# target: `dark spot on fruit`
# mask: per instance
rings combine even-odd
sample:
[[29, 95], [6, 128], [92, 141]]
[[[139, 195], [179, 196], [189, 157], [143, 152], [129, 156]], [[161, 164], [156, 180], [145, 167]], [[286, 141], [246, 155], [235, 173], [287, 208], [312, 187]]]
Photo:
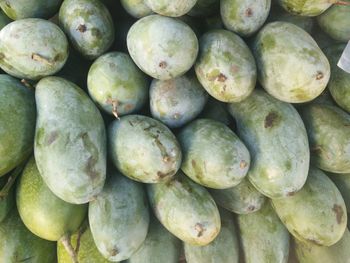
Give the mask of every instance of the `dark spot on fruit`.
[[253, 12], [251, 8], [247, 8], [245, 12], [245, 14], [247, 17], [251, 17], [253, 14]]
[[78, 31], [82, 33], [86, 32], [87, 29], [86, 25], [82, 24], [80, 24], [77, 29]]
[[296, 192], [297, 191], [290, 191], [292, 192], [288, 192], [287, 195], [289, 197], [294, 196]]
[[224, 74], [221, 73], [217, 76], [217, 80], [220, 82], [224, 82], [228, 79], [227, 78]]
[[103, 37], [102, 36], [102, 35], [99, 29], [95, 28], [93, 28], [91, 29], [91, 33], [94, 37], [99, 38]]
[[311, 147], [310, 151], [315, 154], [321, 154], [322, 150], [321, 146], [316, 146], [312, 148]]
[[149, 126], [145, 128], [144, 127], [144, 131], [149, 131], [153, 128], [156, 128], [158, 126], [154, 124]]
[[98, 177], [98, 173], [95, 169], [95, 165], [97, 164], [98, 160], [98, 151], [96, 147], [91, 140], [87, 132], [83, 132], [85, 133], [80, 134], [84, 147], [84, 148], [90, 155], [85, 166], [84, 170], [91, 179], [93, 180]]
[[98, 173], [94, 169], [97, 162], [96, 158], [95, 158], [92, 156], [91, 155], [88, 159], [88, 161], [85, 168], [85, 172], [93, 179], [97, 177], [98, 177]]
[[175, 172], [173, 171], [171, 171], [167, 173], [163, 173], [160, 171], [158, 171], [157, 174], [157, 176], [161, 179], [168, 177], [168, 176], [172, 176]]
[[342, 221], [344, 214], [344, 212], [341, 206], [336, 204], [335, 203], [332, 209], [336, 215], [336, 219], [338, 224], [340, 224]]
[[134, 126], [133, 122], [129, 121], [129, 123], [133, 128]]
[[244, 160], [243, 159], [240, 163], [240, 168], [243, 169], [247, 167], [248, 163]]
[[120, 253], [119, 252], [119, 251], [117, 247], [113, 247], [115, 248], [110, 249], [109, 253], [111, 256], [115, 256]]
[[256, 207], [252, 205], [251, 205], [249, 206], [248, 206], [247, 210], [251, 212], [255, 211]]
[[316, 76], [316, 80], [320, 80], [323, 79], [324, 75], [322, 72], [318, 71]]
[[58, 138], [58, 132], [56, 131], [54, 131], [50, 133], [47, 140], [47, 144], [50, 145]]
[[205, 231], [205, 229], [203, 225], [199, 223], [198, 222], [195, 226], [195, 230], [197, 231], [197, 237], [201, 237], [202, 236], [204, 231]]
[[159, 64], [159, 67], [163, 69], [165, 69], [167, 67], [167, 63], [165, 61], [161, 61]]
[[277, 120], [278, 119], [278, 115], [274, 112], [271, 112], [266, 116], [264, 126], [265, 128], [269, 128], [273, 127]]

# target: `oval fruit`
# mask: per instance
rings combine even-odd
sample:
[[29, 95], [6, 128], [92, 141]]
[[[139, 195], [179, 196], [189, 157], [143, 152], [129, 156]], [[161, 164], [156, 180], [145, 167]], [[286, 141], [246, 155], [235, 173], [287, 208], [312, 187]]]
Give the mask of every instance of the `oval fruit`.
[[153, 11], [164, 16], [177, 17], [182, 16], [189, 12], [194, 6], [196, 4], [197, 0], [176, 1], [168, 0], [144, 0], [147, 6], [151, 8], [152, 10]]
[[136, 18], [141, 18], [145, 16], [150, 15], [153, 13], [151, 9], [146, 5], [145, 0], [122, 0], [120, 1], [125, 10], [132, 16]]

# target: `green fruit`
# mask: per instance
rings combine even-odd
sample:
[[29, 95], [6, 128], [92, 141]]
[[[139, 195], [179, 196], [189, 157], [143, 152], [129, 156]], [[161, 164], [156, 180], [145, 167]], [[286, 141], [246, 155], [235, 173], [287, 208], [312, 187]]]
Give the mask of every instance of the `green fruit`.
[[145, 0], [121, 0], [121, 4], [130, 15], [136, 18], [141, 18], [152, 14], [153, 13], [151, 9], [146, 5]]
[[45, 182], [53, 193], [63, 200], [70, 203], [79, 204], [86, 203], [92, 200], [102, 189], [105, 181], [106, 173], [106, 134], [103, 120], [98, 110], [89, 98], [78, 86], [64, 79], [57, 77], [48, 77], [41, 80], [36, 87], [36, 99], [38, 115], [35, 139], [35, 157], [39, 171]]
[[189, 12], [188, 15], [196, 17], [209, 17], [216, 14], [219, 10], [220, 1], [218, 0], [198, 0], [194, 6]]
[[112, 18], [107, 8], [98, 0], [65, 0], [61, 6], [59, 13], [59, 23], [71, 41], [74, 48], [80, 52], [83, 56], [89, 59], [94, 59], [98, 57], [108, 50], [114, 41], [114, 27]]
[[[71, 236], [70, 240], [71, 244], [76, 251], [77, 249], [77, 257], [79, 263], [108, 263], [110, 262], [101, 255], [96, 246], [93, 239], [90, 228], [87, 227], [81, 230], [80, 230]], [[58, 263], [73, 263], [71, 256], [67, 252], [61, 240], [57, 244], [57, 257]], [[79, 240], [79, 247], [78, 244], [78, 238]]]
[[0, 225], [0, 254], [1, 262], [8, 263], [26, 262], [51, 263], [56, 261], [56, 243], [47, 241], [39, 238], [30, 232], [25, 226], [22, 222], [20, 218], [16, 209], [14, 208], [7, 217]]
[[292, 103], [300, 103], [310, 101], [317, 97], [325, 89], [330, 77], [330, 66], [326, 57], [316, 43], [308, 33], [299, 27], [293, 24], [285, 22], [274, 22], [268, 24], [260, 31], [255, 40], [253, 50], [257, 59], [258, 73], [259, 81], [269, 94], [280, 100]]
[[154, 212], [158, 219], [170, 232], [183, 241], [192, 245], [196, 245], [200, 246], [207, 245], [213, 241], [219, 233], [221, 227], [219, 211], [214, 201], [207, 190], [203, 187], [195, 183], [189, 179], [180, 171], [177, 175], [167, 182], [156, 184], [151, 184], [147, 185], [148, 194], [149, 200]]
[[138, 20], [129, 30], [127, 38], [127, 44], [130, 55], [139, 68], [152, 77], [161, 80], [168, 80], [184, 74], [192, 67], [196, 59], [198, 52], [198, 41], [196, 35], [190, 27], [181, 21], [173, 18], [164, 17], [159, 15], [151, 15]]
[[221, 224], [221, 228], [220, 232], [216, 238], [213, 242], [205, 246], [197, 246], [186, 243], [184, 243], [184, 247], [186, 260], [187, 263], [210, 263], [214, 262], [219, 263], [239, 263], [239, 246], [237, 237], [236, 228], [234, 223], [232, 214], [224, 210], [220, 210]]
[[130, 257], [125, 263], [166, 263], [178, 263], [179, 261], [182, 246], [180, 240], [178, 239], [162, 226], [160, 222], [154, 218], [153, 219], [150, 224], [149, 230], [146, 238], [139, 250]]
[[178, 136], [183, 154], [183, 160], [181, 168], [184, 173], [197, 183], [210, 188], [221, 189], [229, 188], [235, 186], [240, 183], [247, 174], [250, 164], [250, 154], [246, 147], [233, 131], [232, 131], [223, 123], [208, 119], [198, 119], [185, 126], [180, 132]]
[[33, 157], [27, 164], [18, 182], [16, 195], [17, 207], [20, 216], [23, 222], [30, 231], [41, 238], [52, 241], [57, 241], [65, 235], [75, 232], [79, 227], [84, 219], [87, 211], [87, 205], [76, 205], [67, 203], [55, 196], [46, 185], [40, 175]]
[[[4, 221], [4, 220], [7, 216], [14, 205], [15, 202], [14, 187], [15, 189], [14, 185], [13, 185], [6, 196], [2, 197], [0, 197], [0, 223]], [[4, 176], [0, 177], [0, 191], [2, 191], [7, 182], [8, 182], [9, 178], [8, 176]]]
[[105, 112], [112, 114], [113, 110], [113, 103], [115, 103], [118, 116], [125, 115], [137, 111], [143, 107], [147, 100], [149, 86], [147, 78], [142, 71], [138, 69], [131, 59], [129, 55], [119, 52], [111, 52], [99, 57], [92, 65], [88, 74], [88, 90], [91, 97]]
[[96, 200], [90, 202], [89, 207], [89, 221], [93, 238], [98, 249], [104, 257], [111, 261], [119, 261], [127, 259], [139, 249], [146, 237], [149, 224], [149, 214], [147, 198], [142, 185], [127, 178], [121, 175], [117, 172], [112, 172], [106, 184], [104, 189], [96, 198]]
[[173, 133], [164, 125], [158, 121], [148, 117], [140, 115], [129, 115], [123, 117], [119, 120], [112, 122], [109, 128], [109, 148], [111, 160], [121, 173], [134, 180], [145, 183], [156, 183], [167, 180], [173, 176], [180, 168], [182, 156], [180, 147]]
[[311, 152], [311, 161], [318, 167], [323, 170], [335, 173], [350, 173], [350, 115], [335, 106], [323, 104], [312, 104], [304, 107], [300, 111], [306, 127], [308, 134]]
[[278, 215], [289, 231], [294, 237], [301, 241], [308, 242], [323, 246], [331, 246], [340, 240], [346, 228], [347, 222], [347, 212], [344, 201], [339, 191], [334, 184], [321, 170], [314, 168], [310, 168], [309, 174], [306, 184], [300, 191], [289, 197], [278, 199], [273, 199], [272, 203]]
[[304, 125], [298, 113], [290, 104], [283, 102], [277, 100], [260, 90], [255, 90], [252, 95], [242, 102], [238, 103], [233, 103], [229, 105], [229, 111], [236, 120], [238, 134], [250, 151], [252, 162], [248, 175], [250, 182], [263, 194], [271, 198], [279, 198], [291, 195], [301, 189], [305, 182], [308, 174], [310, 156], [307, 135]]
[[11, 22], [11, 19], [5, 15], [5, 14], [1, 9], [0, 11], [0, 30], [4, 27]]
[[216, 203], [220, 206], [228, 210], [237, 214], [245, 214], [252, 213], [257, 211], [261, 208], [264, 203], [266, 198], [259, 192], [255, 188], [249, 181], [249, 180], [245, 178], [237, 186], [230, 188], [217, 190], [211, 189], [210, 192]]
[[243, 215], [238, 215], [238, 224], [240, 232], [242, 248], [245, 260], [246, 263], [269, 263], [274, 262], [287, 263], [289, 252], [289, 233], [272, 208], [270, 202], [266, 202], [264, 206], [258, 211], [254, 213]]
[[346, 174], [342, 174], [326, 173], [329, 177], [334, 183], [337, 187], [341, 194], [345, 202], [347, 210], [348, 211], [350, 212], [350, 173]]
[[34, 136], [36, 116], [36, 112], [34, 92], [25, 87], [16, 79], [4, 74], [0, 74], [0, 177], [4, 175], [16, 167], [28, 157], [32, 151], [33, 147]]
[[195, 70], [199, 81], [209, 94], [219, 101], [228, 102], [236, 102], [244, 100], [250, 95], [254, 88], [256, 83], [256, 66], [253, 56], [245, 42], [237, 35], [226, 30], [212, 30], [203, 35], [200, 40], [200, 51], [198, 59], [195, 65]]
[[0, 32], [0, 67], [6, 72], [14, 77], [37, 80], [45, 76], [52, 75], [59, 71], [65, 63], [68, 57], [68, 42], [65, 35], [60, 28], [51, 22], [42, 19], [28, 18], [15, 21], [5, 26]]
[[281, 6], [287, 11], [295, 15], [304, 16], [310, 16], [312, 17], [317, 16], [321, 14], [331, 6], [336, 1], [322, 0], [302, 0], [304, 1], [296, 0], [278, 0], [279, 5]]
[[269, 14], [271, 5], [271, 0], [220, 0], [221, 16], [224, 24], [226, 28], [242, 36], [249, 36], [253, 34], [263, 25]]
[[208, 97], [208, 95], [198, 81], [195, 76], [190, 75], [187, 75], [164, 81], [158, 80], [153, 80], [150, 89], [150, 108], [152, 116], [164, 123], [169, 127], [174, 128], [182, 126], [197, 117], [203, 109]]
[[221, 122], [227, 126], [232, 125], [234, 121], [233, 120], [230, 114], [228, 113], [227, 108], [225, 103], [218, 101], [211, 97], [210, 97], [201, 114], [199, 118], [211, 119], [217, 121]]
[[164, 16], [177, 17], [184, 15], [190, 11], [195, 5], [197, 1], [197, 0], [176, 1], [168, 0], [144, 0], [147, 6], [152, 9], [152, 11]]

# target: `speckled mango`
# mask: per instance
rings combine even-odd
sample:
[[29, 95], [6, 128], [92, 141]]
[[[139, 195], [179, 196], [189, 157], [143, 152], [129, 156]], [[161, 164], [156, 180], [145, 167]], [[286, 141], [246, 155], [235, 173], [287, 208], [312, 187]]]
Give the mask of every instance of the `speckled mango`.
[[61, 6], [59, 13], [59, 21], [60, 25], [68, 36], [74, 48], [80, 52], [85, 57], [89, 59], [94, 59], [98, 57], [108, 50], [114, 41], [115, 34], [113, 20], [108, 10], [100, 0], [65, 0]]
[[4, 27], [0, 32], [0, 67], [6, 72], [14, 77], [35, 80], [39, 79], [45, 76], [52, 75], [59, 71], [65, 63], [68, 57], [68, 42], [66, 36], [58, 26], [51, 22], [46, 20], [33, 18], [29, 18], [12, 22]]
[[221, 189], [229, 188], [235, 186], [241, 182], [246, 175], [250, 166], [250, 154], [246, 147], [233, 131], [232, 131], [223, 123], [208, 119], [197, 119], [183, 128], [178, 135], [183, 155], [183, 160], [181, 168], [185, 174], [197, 183], [210, 188]]
[[241, 243], [245, 261], [247, 263], [268, 263], [273, 262], [284, 263], [288, 263], [289, 247], [289, 235], [288, 231], [280, 220], [271, 206], [270, 202], [265, 202], [264, 206], [258, 211], [254, 213], [243, 215], [238, 215], [237, 220], [241, 239]]
[[203, 88], [194, 75], [186, 75], [179, 77], [174, 79], [162, 81], [153, 79], [149, 92], [150, 96], [150, 108], [152, 116], [164, 123], [169, 127], [173, 128], [180, 127], [197, 117], [203, 109], [207, 100], [208, 96], [207, 92]]
[[220, 0], [220, 11], [223, 22], [226, 28], [240, 35], [245, 37], [249, 36], [253, 34], [263, 25], [269, 14], [271, 5], [271, 0]]
[[165, 17], [158, 15], [151, 15], [138, 20], [130, 29], [127, 36], [127, 44], [130, 55], [139, 68], [152, 77], [161, 80], [168, 80], [182, 75], [188, 71], [193, 65], [196, 59], [198, 52], [198, 40], [195, 34], [191, 28], [183, 22], [173, 18]]
[[336, 173], [350, 173], [350, 115], [339, 108], [335, 106], [323, 104], [311, 104], [302, 108], [300, 112], [306, 127], [309, 139], [311, 154], [311, 160], [313, 164], [323, 170]]
[[339, 191], [333, 182], [320, 170], [311, 166], [306, 184], [300, 191], [289, 197], [277, 199], [273, 199], [272, 202], [274, 208], [279, 217], [292, 235], [300, 241], [309, 242], [323, 246], [331, 246], [340, 240], [343, 235], [347, 225], [347, 212], [344, 201]]
[[34, 92], [22, 85], [19, 80], [4, 74], [0, 74], [0, 176], [3, 176], [21, 163], [29, 156], [32, 151], [33, 147], [35, 127], [36, 117], [36, 110]]
[[[4, 220], [7, 216], [11, 210], [15, 203], [15, 196], [14, 192], [15, 185], [13, 185], [7, 195], [3, 197], [0, 197], [0, 223], [4, 221]], [[1, 191], [6, 184], [9, 178], [8, 176], [4, 176], [0, 177], [0, 189]]]
[[12, 21], [11, 20], [8, 16], [7, 18], [6, 14], [1, 10], [0, 11], [0, 30]]
[[120, 1], [125, 10], [132, 16], [136, 18], [141, 18], [148, 15], [150, 15], [154, 12], [146, 5], [145, 0], [122, 0]]
[[188, 15], [196, 17], [209, 17], [213, 15], [218, 12], [219, 8], [220, 2], [219, 0], [198, 0], [194, 6], [188, 13]]
[[278, 99], [286, 102], [295, 103], [307, 102], [312, 100], [322, 93], [326, 87], [330, 77], [330, 65], [326, 57], [311, 36], [305, 31], [299, 27], [291, 23], [285, 22], [273, 22], [267, 24], [257, 35], [253, 45], [253, 51], [257, 60], [258, 72], [258, 77], [261, 84], [268, 93]]
[[145, 183], [156, 183], [167, 180], [176, 174], [180, 167], [182, 158], [181, 150], [178, 142], [174, 134], [162, 123], [149, 117], [138, 115], [123, 116], [120, 120], [116, 120], [110, 124], [108, 133], [110, 158], [119, 171], [124, 175], [134, 180]]
[[7, 16], [14, 20], [29, 18], [43, 18], [47, 19], [53, 16], [58, 10], [63, 0], [49, 0], [51, 1], [43, 0], [7, 0], [5, 1], [0, 1], [0, 5], [1, 9], [5, 12]]
[[346, 174], [340, 174], [330, 173], [328, 172], [326, 173], [329, 177], [334, 183], [337, 187], [341, 194], [344, 200], [346, 205], [347, 211], [350, 211], [350, 173]]
[[140, 249], [129, 258], [125, 263], [166, 263], [178, 263], [181, 254], [182, 246], [181, 241], [178, 239], [162, 226], [162, 225], [156, 218], [152, 218], [147, 236]]
[[237, 214], [245, 214], [252, 213], [257, 211], [261, 208], [264, 203], [266, 198], [259, 192], [255, 188], [249, 181], [246, 177], [239, 184], [234, 187], [226, 189], [218, 189], [220, 190], [212, 189], [209, 190], [213, 198], [218, 205], [228, 210]]
[[220, 210], [221, 224], [221, 228], [220, 232], [214, 241], [209, 244], [205, 246], [197, 246], [186, 243], [184, 243], [185, 258], [187, 263], [210, 263], [214, 262], [219, 263], [239, 263], [239, 241], [238, 241], [236, 228], [233, 219], [233, 214], [229, 212], [224, 210]]
[[278, 100], [270, 96], [262, 90], [255, 90], [252, 95], [242, 102], [229, 104], [228, 109], [237, 122], [237, 130], [238, 134], [250, 151], [252, 162], [247, 176], [252, 184], [262, 193], [271, 198], [285, 197], [294, 193], [301, 189], [305, 182], [308, 174], [310, 155], [307, 135], [305, 127], [297, 111], [289, 104]]
[[155, 214], [158, 219], [170, 232], [183, 241], [190, 244], [200, 246], [207, 245], [213, 241], [219, 233], [221, 228], [221, 224], [219, 211], [214, 201], [207, 190], [203, 187], [188, 179], [180, 170], [176, 176], [167, 182], [156, 184], [148, 184], [147, 189], [149, 200]]
[[35, 162], [35, 159], [32, 157], [27, 164], [17, 184], [16, 193], [16, 201], [19, 214], [23, 222], [30, 231], [41, 238], [51, 241], [57, 241], [65, 235], [75, 232], [79, 228], [87, 213], [87, 205], [76, 205], [68, 203], [56, 197], [46, 185], [40, 175]]
[[312, 17], [317, 16], [321, 14], [329, 8], [336, 1], [324, 0], [302, 0], [304, 1], [296, 0], [277, 0], [278, 4], [284, 8], [287, 11], [295, 15], [304, 16], [310, 16]]
[[56, 261], [56, 243], [48, 241], [41, 239], [30, 232], [25, 226], [22, 222], [18, 214], [17, 209], [13, 208], [6, 219], [0, 225], [0, 256], [1, 262], [7, 263], [24, 262], [30, 262], [51, 263]]
[[62, 78], [56, 77], [48, 77], [41, 80], [36, 87], [36, 100], [38, 116], [36, 129], [34, 149], [35, 151], [35, 157], [38, 169], [45, 182], [53, 193], [63, 200], [70, 203], [79, 204], [86, 203], [92, 200], [102, 189], [105, 181], [106, 173], [106, 133], [102, 117], [94, 104], [84, 92], [76, 85]]
[[103, 190], [97, 198], [89, 203], [89, 222], [93, 238], [98, 249], [103, 256], [110, 261], [117, 262], [127, 259], [139, 249], [146, 238], [150, 220], [146, 193], [142, 185], [123, 176], [117, 172], [111, 172], [108, 180]]
[[252, 54], [245, 42], [237, 35], [227, 30], [212, 30], [203, 35], [200, 40], [200, 50], [198, 59], [195, 65], [195, 69], [198, 79], [207, 92], [216, 99], [223, 102], [238, 102], [244, 100], [250, 95], [254, 88], [256, 83], [256, 65]]
[[178, 17], [184, 15], [190, 11], [194, 6], [196, 4], [197, 0], [176, 1], [170, 0], [144, 0], [147, 6], [153, 10], [154, 12], [164, 16], [174, 17]]
[[[142, 108], [148, 99], [149, 82], [146, 76], [133, 62], [129, 55], [121, 52], [111, 52], [100, 57], [91, 65], [88, 75], [88, 90], [91, 97], [97, 104], [101, 108], [107, 113], [112, 114], [115, 109], [116, 114], [120, 116], [132, 113]], [[113, 102], [116, 108], [113, 110]]]

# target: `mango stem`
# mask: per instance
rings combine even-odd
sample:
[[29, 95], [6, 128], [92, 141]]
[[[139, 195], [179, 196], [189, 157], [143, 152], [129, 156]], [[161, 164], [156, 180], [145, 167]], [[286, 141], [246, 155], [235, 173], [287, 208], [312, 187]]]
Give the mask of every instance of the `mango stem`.
[[67, 252], [70, 256], [73, 262], [74, 263], [79, 263], [76, 251], [74, 249], [71, 243], [70, 235], [69, 234], [65, 234], [60, 240], [64, 246]]
[[115, 117], [119, 120], [120, 120], [120, 117], [119, 117], [117, 109], [118, 105], [118, 101], [110, 98], [107, 101], [107, 103], [112, 105], [112, 112]]

